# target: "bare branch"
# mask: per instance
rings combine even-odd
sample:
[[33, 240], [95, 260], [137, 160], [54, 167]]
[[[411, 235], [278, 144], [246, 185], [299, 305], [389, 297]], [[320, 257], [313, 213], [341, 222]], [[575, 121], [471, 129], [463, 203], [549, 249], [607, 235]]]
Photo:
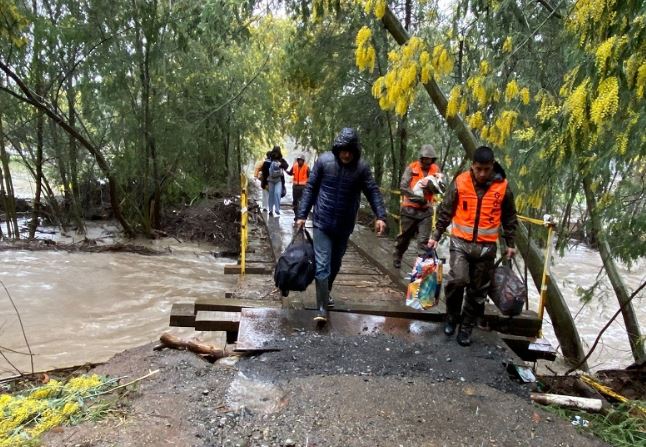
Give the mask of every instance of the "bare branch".
[[646, 285], [646, 282], [643, 282], [632, 294], [627, 301], [622, 304], [616, 312], [602, 329], [599, 333], [587, 355], [583, 359], [583, 360], [576, 365], [569, 369], [564, 375], [568, 375], [578, 369], [581, 365], [587, 361], [596, 348], [602, 336], [605, 332], [619, 315], [632, 301]]
[[[0, 280], [0, 283], [4, 289], [13, 307], [19, 322], [24, 340], [29, 353], [31, 365], [31, 373], [34, 374], [33, 354], [25, 332], [24, 326], [22, 321], [21, 316], [10, 293], [2, 280]], [[5, 357], [4, 353], [0, 352], [7, 362], [18, 371], [16, 367]]]
[[241, 96], [244, 92], [255, 80], [262, 72], [262, 71], [269, 60], [271, 54], [271, 50], [261, 67], [257, 71], [251, 79], [241, 88], [239, 92], [224, 103], [210, 111], [200, 122], [201, 122], [207, 119], [212, 115], [237, 99]]
[[4, 353], [5, 352], [0, 351], [0, 354], [4, 359], [20, 376], [24, 376], [24, 374], [8, 359]]
[[559, 19], [563, 19], [562, 15], [556, 12], [553, 6], [552, 6], [545, 0], [537, 0], [537, 2], [544, 6], [546, 10], [551, 13], [550, 16], [553, 16]]

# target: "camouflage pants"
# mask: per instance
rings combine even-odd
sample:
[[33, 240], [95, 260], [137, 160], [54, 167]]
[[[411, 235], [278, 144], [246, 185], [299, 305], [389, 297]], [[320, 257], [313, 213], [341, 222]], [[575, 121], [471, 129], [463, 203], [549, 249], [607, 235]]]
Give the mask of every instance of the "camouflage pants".
[[[451, 236], [450, 247], [450, 270], [445, 277], [445, 294], [448, 319], [457, 322], [462, 315], [462, 324], [466, 327], [473, 327], [476, 323], [478, 317], [484, 315], [484, 305], [493, 272], [497, 248], [495, 243], [473, 243]], [[466, 288], [466, 298], [463, 306], [463, 297]]]
[[417, 255], [420, 256], [426, 252], [426, 245], [431, 232], [432, 216], [429, 212], [420, 213], [417, 215], [404, 214], [403, 211], [400, 215], [400, 232], [396, 238], [395, 249], [393, 255], [393, 259], [401, 259], [408, 248], [412, 239], [417, 238]]

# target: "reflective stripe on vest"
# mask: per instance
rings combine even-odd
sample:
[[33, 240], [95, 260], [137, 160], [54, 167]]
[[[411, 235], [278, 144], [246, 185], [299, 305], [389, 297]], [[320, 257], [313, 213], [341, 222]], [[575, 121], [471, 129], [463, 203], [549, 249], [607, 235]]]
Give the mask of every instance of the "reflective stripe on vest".
[[[505, 180], [492, 183], [487, 190], [479, 203], [477, 194], [474, 185], [471, 172], [467, 171], [461, 174], [456, 178], [457, 198], [457, 204], [455, 214], [452, 221], [452, 235], [470, 242], [497, 242], [499, 230], [501, 224], [502, 202], [504, 198], [508, 182]], [[474, 241], [474, 229], [477, 220], [477, 240]]]
[[297, 162], [293, 167], [293, 185], [306, 185], [308, 180], [307, 172], [309, 168], [305, 162], [301, 168]]
[[[441, 171], [435, 162], [430, 165], [428, 172], [424, 175], [421, 162], [418, 160], [408, 165], [412, 173], [412, 177], [408, 187], [412, 190], [417, 182], [428, 175], [436, 174]], [[423, 209], [428, 208], [428, 204], [432, 203], [434, 195], [426, 190], [424, 192], [424, 197], [427, 203], [426, 205], [412, 202], [408, 195], [403, 195], [402, 206], [407, 207]]]

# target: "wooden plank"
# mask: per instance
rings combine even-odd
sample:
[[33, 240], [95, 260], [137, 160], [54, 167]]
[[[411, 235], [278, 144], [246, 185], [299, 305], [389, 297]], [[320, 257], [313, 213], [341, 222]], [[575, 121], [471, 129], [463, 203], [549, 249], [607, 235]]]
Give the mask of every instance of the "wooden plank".
[[526, 310], [520, 315], [513, 317], [507, 317], [502, 315], [494, 305], [487, 303], [485, 307], [485, 321], [495, 330], [499, 332], [513, 335], [517, 335], [529, 337], [538, 337], [542, 326], [542, 321], [538, 319], [537, 312]]
[[541, 342], [541, 349], [534, 349], [532, 347], [538, 339], [531, 337], [527, 337], [508, 334], [501, 334], [502, 339], [522, 360], [534, 362], [538, 359], [542, 359], [552, 361], [556, 360], [556, 350], [550, 345], [545, 345]]
[[[262, 264], [269, 263], [273, 264], [275, 262], [272, 255], [268, 253], [269, 249], [267, 247], [267, 252], [263, 253], [254, 253], [246, 255], [246, 263], [251, 264], [257, 264], [255, 263]], [[240, 259], [238, 257], [238, 264], [240, 263]]]
[[[274, 264], [247, 264], [245, 267], [245, 274], [261, 274], [265, 275], [269, 274], [273, 274], [274, 268]], [[224, 274], [240, 274], [241, 266], [237, 264], [228, 264], [224, 266]]]
[[169, 325], [176, 327], [194, 327], [195, 323], [195, 312], [193, 303], [173, 303], [171, 310], [170, 321]]
[[[333, 311], [338, 312], [347, 312], [370, 315], [410, 319], [422, 321], [441, 322], [445, 320], [446, 316], [445, 307], [443, 302], [425, 311], [415, 310], [402, 303], [367, 303], [338, 299]], [[540, 323], [535, 312], [527, 311], [519, 316], [511, 318], [505, 317], [501, 319], [499, 312], [492, 306], [486, 306], [485, 321], [492, 330], [503, 333], [528, 337], [536, 337], [540, 329]], [[304, 304], [305, 309], [315, 310], [315, 302], [311, 300], [306, 300]], [[492, 308], [497, 312], [491, 313]]]
[[401, 290], [406, 291], [406, 282], [403, 276], [413, 268], [402, 264], [402, 269], [395, 269], [392, 265], [392, 255], [393, 247], [385, 244], [392, 245], [392, 241], [388, 244], [389, 239], [382, 238], [378, 238], [368, 230], [359, 226], [355, 226], [355, 230], [350, 237], [350, 241], [361, 255], [365, 257], [376, 266], [385, 274], [389, 276], [396, 286]]
[[198, 311], [195, 316], [195, 329], [201, 331], [216, 331], [237, 332], [240, 321], [241, 312], [209, 311]]
[[195, 301], [194, 308], [194, 312], [205, 311], [217, 311], [240, 312], [242, 308], [265, 307], [280, 307], [281, 303], [278, 301], [254, 300], [250, 300], [219, 298], [199, 298]]
[[426, 311], [418, 311], [402, 304], [393, 303], [383, 304], [371, 304], [351, 302], [340, 302], [333, 310], [336, 312], [347, 312], [366, 315], [385, 316], [383, 317], [401, 318], [421, 321], [440, 322], [444, 321], [445, 317], [444, 309], [439, 306], [434, 307]]
[[341, 274], [360, 275], [383, 275], [383, 272], [374, 267], [366, 261], [364, 264], [357, 265], [347, 264], [342, 265], [341, 269], [339, 273]]

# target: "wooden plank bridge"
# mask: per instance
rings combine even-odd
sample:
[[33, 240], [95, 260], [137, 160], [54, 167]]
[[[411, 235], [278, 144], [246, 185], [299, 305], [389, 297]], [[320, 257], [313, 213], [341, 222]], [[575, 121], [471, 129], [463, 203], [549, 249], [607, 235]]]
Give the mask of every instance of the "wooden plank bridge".
[[[411, 271], [416, 256], [411, 248], [404, 257], [400, 271], [392, 267], [393, 239], [379, 238], [368, 228], [357, 225], [353, 234], [332, 292], [336, 302], [327, 331], [345, 334], [365, 333], [365, 328], [391, 333], [404, 334], [412, 322], [418, 325], [428, 325], [417, 335], [442, 336], [441, 323], [446, 316], [443, 296], [438, 305], [426, 311], [418, 311], [404, 305], [404, 297], [407, 284], [407, 273]], [[229, 343], [235, 343], [238, 350], [267, 350], [271, 344], [271, 338], [295, 330], [316, 330], [311, 320], [315, 307], [315, 289], [313, 284], [304, 292], [290, 292], [289, 297], [279, 298], [277, 289], [273, 292], [274, 300], [248, 300], [236, 298], [232, 292], [226, 296], [174, 304], [170, 319], [170, 326], [192, 327], [201, 331], [224, 331]], [[246, 274], [272, 275], [275, 261], [293, 238], [294, 215], [290, 207], [283, 205], [280, 216], [270, 217], [253, 206], [249, 224], [250, 237], [246, 263]], [[514, 318], [503, 316], [493, 305], [487, 304], [485, 314], [486, 326], [506, 342], [523, 360], [532, 361], [540, 358], [554, 360], [555, 353], [552, 347], [534, 343], [540, 333], [541, 323], [535, 311], [526, 311]], [[240, 263], [225, 267], [225, 273], [240, 274]], [[429, 325], [435, 325], [436, 331], [428, 331]], [[284, 201], [292, 202], [288, 196]]]

